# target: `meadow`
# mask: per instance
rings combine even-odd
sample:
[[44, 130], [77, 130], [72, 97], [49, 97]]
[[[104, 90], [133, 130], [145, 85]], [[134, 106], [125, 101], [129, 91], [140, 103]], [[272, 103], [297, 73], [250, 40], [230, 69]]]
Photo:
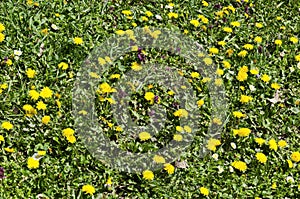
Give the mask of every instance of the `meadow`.
[[[0, 199], [25, 199], [138, 198], [150, 199], [165, 198], [254, 198], [288, 198], [295, 199], [300, 197], [300, 100], [300, 1], [226, 0], [212, 1], [192, 0], [108, 0], [102, 1], [88, 0], [2, 0], [0, 6]], [[123, 164], [128, 154], [133, 154], [131, 161], [139, 169], [131, 170], [131, 166]], [[140, 131], [130, 125], [146, 126], [155, 120], [158, 124]], [[150, 81], [142, 85], [134, 85], [135, 78], [146, 79]], [[80, 87], [91, 88], [92, 92], [73, 90]], [[139, 45], [139, 39], [144, 39], [149, 48]], [[195, 68], [194, 60], [199, 60], [202, 69]], [[135, 154], [148, 154], [147, 158], [136, 158]], [[96, 120], [99, 128], [95, 130], [91, 118]], [[192, 46], [186, 41], [195, 41], [198, 45]], [[157, 107], [165, 107], [165, 111], [159, 112]], [[116, 48], [126, 46], [126, 52]], [[120, 148], [117, 152], [111, 146]], [[152, 44], [160, 47], [150, 48]], [[129, 103], [123, 105], [122, 99]], [[109, 139], [109, 144], [102, 142]]]

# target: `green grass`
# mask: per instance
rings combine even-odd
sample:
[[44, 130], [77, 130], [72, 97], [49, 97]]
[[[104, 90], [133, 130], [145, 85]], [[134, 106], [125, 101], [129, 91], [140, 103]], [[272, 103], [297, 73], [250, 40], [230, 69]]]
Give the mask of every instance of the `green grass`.
[[[300, 54], [299, 43], [290, 42], [291, 37], [300, 38], [299, 1], [252, 1], [241, 3], [234, 1], [209, 1], [209, 6], [203, 6], [202, 1], [172, 1], [175, 5], [173, 12], [178, 14], [178, 19], [169, 19], [168, 14], [170, 9], [164, 7], [170, 3], [162, 0], [140, 1], [65, 1], [38, 1], [38, 6], [28, 5], [25, 0], [0, 1], [0, 21], [5, 27], [5, 40], [0, 43], [0, 87], [0, 123], [7, 121], [14, 125], [10, 131], [0, 126], [0, 134], [4, 139], [0, 144], [0, 167], [4, 168], [6, 178], [0, 180], [0, 198], [36, 198], [40, 193], [46, 198], [221, 198], [298, 198], [300, 186], [299, 175], [300, 164], [293, 159], [293, 168], [289, 168], [288, 162], [293, 152], [299, 152], [300, 125], [300, 62], [295, 60], [295, 56]], [[191, 84], [198, 98], [206, 101], [199, 109], [202, 127], [196, 131], [194, 139], [186, 153], [182, 154], [179, 161], [187, 161], [188, 167], [179, 169], [174, 160], [170, 162], [175, 168], [174, 174], [168, 174], [163, 168], [154, 172], [154, 180], [145, 180], [141, 173], [126, 173], [109, 167], [90, 153], [78, 133], [75, 130], [76, 143], [71, 143], [63, 136], [62, 129], [74, 128], [74, 119], [72, 115], [72, 91], [78, 72], [89, 54], [118, 30], [134, 29], [133, 22], [139, 27], [149, 26], [183, 32], [188, 29], [187, 36], [201, 44], [208, 54], [210, 47], [218, 47], [219, 53], [211, 57], [216, 67], [224, 70], [223, 80], [229, 107], [220, 140], [221, 145], [204, 157], [201, 156], [203, 137], [209, 126], [211, 110], [210, 96], [206, 83], [202, 83], [203, 77], [194, 80], [189, 74], [194, 70], [183, 58], [158, 49], [146, 49], [146, 64], [156, 63], [169, 66], [182, 71], [185, 78], [193, 79]], [[97, 101], [97, 113], [115, 126], [110, 129], [105, 121], [101, 122], [105, 135], [125, 149], [134, 152], [153, 150], [166, 145], [173, 137], [178, 120], [169, 108], [168, 118], [171, 122], [154, 140], [140, 141], [138, 134], [128, 137], [125, 131], [119, 132], [115, 130], [116, 123], [109, 108], [111, 103]], [[151, 105], [144, 97], [145, 92], [151, 91], [159, 94], [162, 103], [169, 105], [177, 101], [167, 94], [167, 89], [162, 85], [153, 85], [153, 89], [146, 85], [139, 91], [132, 95], [131, 114], [142, 123], [147, 123], [146, 111]], [[136, 52], [131, 52], [112, 63], [109, 73], [101, 76], [114, 88], [118, 80], [109, 80], [109, 75], [117, 73], [121, 75], [130, 70], [131, 63], [139, 60]], [[260, 77], [265, 73], [272, 78], [269, 82], [262, 81], [259, 77], [248, 72], [248, 78], [244, 81], [238, 81], [236, 77], [242, 65], [251, 69], [258, 68]], [[53, 97], [34, 101], [27, 94], [34, 87], [39, 92], [45, 87], [49, 87], [53, 92]], [[41, 100], [48, 105], [46, 110], [40, 110], [32, 117], [27, 116], [22, 106], [29, 104], [36, 109], [36, 103]], [[39, 162], [39, 167], [35, 169], [27, 168], [27, 160], [40, 150], [45, 150], [46, 154]], [[287, 146], [276, 151], [270, 149], [268, 142], [271, 138], [287, 141]], [[232, 4], [236, 12], [229, 11], [221, 18], [217, 20], [215, 12], [222, 10], [214, 6], [219, 3], [223, 8]], [[248, 168], [244, 173], [235, 169], [231, 170], [231, 163], [237, 159], [246, 163]], [[281, 86], [278, 92], [282, 101], [274, 104], [268, 100], [274, 97], [276, 90], [271, 87], [271, 83], [277, 83]], [[243, 58], [237, 55], [246, 43], [253, 44], [254, 48]], [[244, 128], [252, 130], [249, 136], [241, 137], [233, 134], [233, 129]], [[82, 185], [92, 184], [96, 190], [93, 196], [86, 194], [82, 191]], [[258, 151], [262, 152], [269, 158], [265, 164], [259, 163], [255, 156]], [[251, 102], [244, 104], [239, 101], [242, 94], [254, 98]], [[34, 78], [28, 78], [26, 71], [29, 67], [37, 72]], [[147, 21], [142, 21], [145, 11], [151, 11], [154, 15]], [[233, 111], [240, 111], [247, 116], [239, 119], [233, 116]], [[51, 119], [47, 126], [40, 121], [44, 115], [49, 115]], [[264, 138], [267, 142], [260, 147], [254, 140], [258, 137]], [[208, 197], [200, 193], [199, 187], [206, 187], [210, 191]], [[76, 37], [82, 37], [83, 45], [75, 45], [72, 39]], [[133, 19], [127, 19], [122, 10], [131, 10]], [[68, 69], [64, 70], [57, 68], [60, 62], [68, 63]], [[199, 19], [200, 27], [194, 27], [189, 21], [193, 19]], [[208, 24], [202, 23], [199, 14], [203, 15], [209, 20]], [[232, 34], [222, 31], [225, 26], [233, 28]], [[240, 21], [241, 27], [232, 27], [231, 21]], [[22, 54], [17, 60], [13, 50], [21, 50]], [[231, 68], [224, 68], [222, 61], [230, 61]], [[253, 40], [257, 36], [262, 37], [262, 43], [258, 44]], [[227, 42], [224, 47], [217, 45], [222, 39]], [[263, 23], [263, 28], [254, 27], [256, 22]], [[276, 39], [282, 40], [282, 45], [278, 46], [274, 43]], [[245, 17], [245, 7], [249, 8], [249, 17]], [[231, 57], [226, 52], [229, 48], [234, 50]], [[112, 180], [112, 185], [106, 185], [109, 176]], [[14, 148], [15, 152], [9, 152], [4, 148]], [[7, 58], [13, 62], [10, 66], [6, 63]], [[289, 176], [293, 178], [294, 182], [286, 181]], [[255, 91], [250, 90], [250, 85], [256, 87]], [[218, 154], [217, 161], [211, 154]], [[48, 34], [40, 32], [47, 28]], [[155, 15], [160, 15], [161, 20], [156, 19]], [[62, 103], [60, 108], [57, 104], [57, 100]], [[236, 144], [236, 149], [232, 148], [232, 143]], [[279, 15], [283, 20], [276, 20]], [[225, 171], [219, 172], [220, 166]], [[56, 25], [58, 29], [53, 28], [52, 24]], [[261, 45], [262, 53], [258, 52]], [[277, 187], [272, 186], [275, 182]]]

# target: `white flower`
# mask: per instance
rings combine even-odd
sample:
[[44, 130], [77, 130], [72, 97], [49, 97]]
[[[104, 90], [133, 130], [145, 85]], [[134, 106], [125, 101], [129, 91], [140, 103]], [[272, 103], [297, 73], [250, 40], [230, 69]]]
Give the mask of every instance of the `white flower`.
[[54, 24], [52, 24], [51, 27], [52, 29], [56, 30], [60, 29]]
[[161, 20], [162, 20], [162, 17], [159, 15], [155, 15], [156, 19]]
[[236, 144], [233, 142], [230, 143], [230, 144], [233, 149], [236, 149]]
[[173, 6], [167, 5], [164, 7], [168, 9], [173, 9]]
[[229, 166], [229, 170], [230, 172], [234, 172], [234, 170], [232, 166]]
[[293, 177], [289, 176], [286, 178], [287, 183], [288, 182], [294, 183], [294, 181]]
[[256, 91], [256, 90], [255, 86], [251, 85], [249, 87], [250, 91]]
[[220, 170], [218, 172], [219, 174], [223, 172], [224, 172], [224, 168], [222, 166], [218, 166], [218, 170]]
[[290, 71], [293, 72], [295, 71], [294, 67], [289, 67]]
[[218, 154], [215, 153], [211, 156], [216, 160], [218, 160]]
[[20, 50], [14, 50], [14, 55], [19, 56], [23, 55], [22, 54], [22, 51]]

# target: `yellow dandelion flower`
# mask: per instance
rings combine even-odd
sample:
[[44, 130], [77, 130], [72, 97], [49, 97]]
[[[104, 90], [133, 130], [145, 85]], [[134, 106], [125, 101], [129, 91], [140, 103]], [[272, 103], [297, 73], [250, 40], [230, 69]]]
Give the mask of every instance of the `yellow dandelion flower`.
[[143, 178], [147, 180], [153, 180], [154, 179], [154, 175], [152, 171], [148, 170], [147, 170], [143, 171], [142, 175], [143, 173]]
[[141, 141], [145, 141], [150, 139], [151, 137], [150, 133], [146, 132], [141, 132], [140, 134], [139, 132], [139, 137]]
[[164, 171], [165, 169], [168, 173], [169, 174], [173, 174], [175, 170], [175, 168], [172, 164], [168, 163], [167, 163], [165, 164], [164, 165]]

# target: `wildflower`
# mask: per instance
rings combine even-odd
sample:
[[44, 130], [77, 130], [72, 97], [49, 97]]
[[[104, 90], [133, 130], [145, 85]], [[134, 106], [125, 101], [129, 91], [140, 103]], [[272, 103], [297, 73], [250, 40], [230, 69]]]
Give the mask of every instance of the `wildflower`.
[[138, 71], [142, 69], [142, 66], [136, 62], [133, 62], [131, 68], [133, 69], [131, 70]]
[[246, 44], [242, 47], [248, 50], [252, 50], [253, 49], [253, 45], [251, 44]]
[[198, 27], [200, 24], [198, 20], [191, 20], [190, 23], [196, 27]]
[[249, 136], [249, 135], [251, 132], [252, 131], [248, 128], [241, 128], [239, 129], [237, 130], [239, 131], [234, 131], [234, 133], [236, 133], [241, 137], [245, 137]]
[[0, 136], [0, 143], [3, 142], [4, 142], [4, 138], [1, 134]]
[[31, 117], [37, 113], [35, 109], [30, 105], [29, 104], [25, 104], [23, 107], [23, 109], [26, 113], [26, 117], [27, 116]]
[[233, 52], [234, 54], [234, 50], [230, 48], [230, 49], [227, 50], [226, 53], [229, 57], [232, 56]]
[[69, 136], [68, 136], [65, 138], [69, 141], [68, 142], [72, 143], [72, 144], [76, 142], [76, 137], [73, 135]]
[[281, 46], [282, 45], [282, 41], [280, 40], [275, 40], [274, 44], [275, 43], [277, 45]]
[[262, 138], [255, 138], [255, 142], [261, 146], [265, 143], [265, 140]]
[[176, 131], [182, 132], [183, 130], [184, 129], [180, 126], [176, 126]]
[[141, 19], [143, 21], [148, 21], [149, 20], [148, 17], [144, 16], [142, 16]]
[[0, 43], [4, 41], [5, 37], [6, 36], [2, 33], [0, 33]]
[[224, 72], [223, 70], [218, 68], [216, 71], [216, 74], [220, 76], [221, 76], [225, 73]]
[[125, 31], [121, 30], [117, 30], [116, 33], [118, 35], [124, 35], [125, 33]]
[[112, 74], [110, 77], [110, 79], [120, 79], [120, 74]]
[[47, 125], [49, 122], [51, 118], [49, 117], [51, 116], [43, 116], [42, 121], [42, 123]]
[[223, 30], [224, 31], [228, 33], [231, 33], [232, 32], [232, 28], [228, 27], [224, 27]]
[[29, 157], [31, 158], [28, 158], [27, 163], [27, 167], [30, 169], [35, 169], [39, 167], [39, 161], [33, 158], [33, 157]]
[[27, 77], [30, 78], [34, 78], [34, 77], [36, 73], [36, 71], [31, 69], [32, 68], [30, 68], [26, 70]]
[[255, 23], [255, 26], [258, 28], [262, 28], [263, 26], [263, 24], [261, 23]]
[[41, 97], [45, 99], [46, 98], [51, 98], [53, 94], [53, 92], [49, 87], [45, 87], [41, 90], [40, 95]]
[[68, 68], [68, 64], [64, 62], [60, 62], [62, 63], [58, 64], [58, 68], [62, 68], [60, 69], [65, 70]]
[[192, 131], [191, 127], [185, 125], [184, 128], [185, 132], [189, 133], [193, 132]]
[[231, 142], [230, 145], [233, 149], [236, 149], [236, 144], [233, 142]]
[[290, 183], [294, 183], [294, 178], [290, 176], [289, 175], [286, 179], [287, 182]]
[[291, 159], [295, 162], [299, 162], [300, 160], [300, 153], [298, 152], [293, 152], [291, 155]]
[[164, 165], [164, 171], [165, 169], [168, 173], [169, 174], [173, 174], [175, 170], [175, 168], [172, 164], [168, 163], [167, 163], [165, 164]]
[[276, 143], [275, 139], [271, 139], [270, 141], [269, 139], [268, 145], [269, 143], [269, 148], [275, 151], [277, 151], [278, 147], [277, 143]]
[[202, 99], [200, 100], [198, 100], [197, 103], [198, 107], [200, 107], [204, 104], [204, 100]]
[[35, 90], [30, 90], [29, 93], [29, 97], [30, 95], [31, 99], [36, 101], [39, 97], [41, 95]]
[[248, 76], [249, 75], [245, 72], [239, 71], [237, 77], [236, 76], [237, 80], [242, 81], [243, 81], [247, 80]]
[[209, 190], [208, 189], [204, 187], [200, 187], [200, 193], [205, 196], [208, 196], [209, 194]]
[[263, 74], [261, 78], [264, 82], [269, 82], [271, 78], [269, 78], [271, 77], [266, 74]]
[[0, 23], [0, 33], [4, 31], [5, 29], [5, 28], [4, 24]]
[[88, 185], [84, 185], [82, 188], [82, 191], [86, 193], [87, 194], [93, 195], [95, 193], [95, 189], [92, 185], [86, 184]]
[[51, 26], [52, 29], [57, 30], [59, 29], [57, 25], [53, 24]]
[[47, 105], [42, 101], [40, 101], [36, 104], [36, 108], [39, 110], [46, 110], [47, 109]]
[[206, 56], [203, 60], [206, 66], [207, 65], [208, 66], [212, 64], [212, 62], [213, 62], [211, 58], [207, 57]]
[[188, 112], [184, 109], [180, 109], [178, 110], [173, 113], [175, 115], [173, 116], [180, 117], [187, 117], [188, 116]]
[[10, 130], [14, 127], [13, 124], [9, 123], [11, 122], [6, 122], [6, 121], [2, 123], [1, 127], [7, 130]]
[[153, 13], [149, 11], [146, 11], [145, 14], [149, 17], [153, 16]]
[[297, 44], [298, 42], [298, 38], [296, 37], [291, 37], [290, 40], [293, 44]]
[[176, 18], [178, 18], [178, 14], [176, 13], [171, 12], [169, 13], [168, 14], [169, 19]]
[[286, 147], [287, 146], [287, 142], [283, 140], [281, 140], [278, 142], [278, 146], [282, 148]]
[[237, 111], [234, 111], [233, 113], [234, 117], [239, 118], [247, 116], [241, 112]]
[[22, 51], [20, 50], [14, 50], [14, 55], [17, 56], [21, 56], [22, 55]]
[[191, 75], [192, 78], [197, 78], [201, 75], [197, 72], [192, 72]]
[[216, 80], [215, 78], [215, 85], [220, 86], [223, 84], [223, 80], [221, 78], [217, 78]]
[[174, 134], [173, 139], [176, 141], [182, 141], [183, 137], [182, 135], [178, 134]]
[[109, 177], [106, 182], [105, 184], [109, 186], [113, 185], [112, 184], [112, 180], [111, 177]]
[[232, 25], [234, 27], [240, 27], [240, 22], [236, 21], [232, 22], [229, 24]]
[[245, 50], [243, 50], [239, 52], [238, 55], [240, 57], [245, 57], [246, 56], [248, 52]]
[[36, 153], [40, 156], [42, 156], [46, 155], [46, 151], [38, 151], [38, 153]]
[[223, 47], [227, 44], [226, 43], [225, 41], [219, 41], [218, 44], [219, 45]]
[[212, 79], [208, 77], [204, 77], [202, 80], [203, 84], [204, 83], [208, 82]]
[[151, 137], [151, 135], [147, 132], [141, 132], [139, 135], [140, 140], [143, 141], [149, 140]]
[[240, 102], [245, 103], [247, 103], [253, 100], [254, 99], [250, 96], [245, 95], [241, 95], [240, 100]]
[[105, 82], [99, 85], [99, 89], [98, 92], [102, 94], [116, 92], [116, 89], [112, 88], [108, 83]]
[[266, 163], [267, 159], [266, 155], [262, 153], [258, 152], [260, 153], [256, 153], [256, 158], [259, 162], [264, 163]]
[[287, 160], [288, 166], [289, 168], [293, 168], [293, 162], [291, 160]]
[[155, 155], [153, 158], [153, 161], [157, 163], [165, 163], [165, 158], [164, 157], [159, 155]]
[[232, 166], [240, 171], [244, 172], [245, 170], [246, 172], [247, 167], [246, 163], [242, 161], [235, 161], [230, 165]]
[[272, 88], [276, 90], [280, 89], [280, 85], [276, 83], [272, 83], [271, 86]]
[[274, 182], [271, 187], [272, 189], [276, 189], [277, 187], [277, 186], [276, 182]]
[[6, 64], [7, 66], [11, 66], [13, 64], [11, 59], [7, 59]]
[[262, 37], [256, 36], [254, 39], [255, 42], [257, 43], [261, 43], [262, 41]]
[[143, 171], [143, 178], [147, 180], [153, 180], [154, 179], [154, 175], [152, 171], [148, 170], [144, 170], [146, 171]]
[[123, 10], [122, 13], [123, 14], [127, 16], [132, 15], [132, 12], [129, 10]]
[[79, 45], [83, 44], [83, 39], [79, 37], [77, 37], [73, 38], [73, 40], [74, 44]]
[[251, 69], [250, 72], [251, 74], [256, 75], [259, 73], [258, 69]]
[[222, 61], [224, 67], [228, 69], [232, 66], [231, 65], [228, 61], [223, 60], [225, 61]]
[[300, 62], [300, 54], [295, 56], [295, 60]]
[[209, 5], [208, 2], [207, 2], [203, 0], [202, 3], [203, 6], [206, 7]]
[[144, 97], [148, 102], [149, 100], [152, 105], [154, 102], [154, 97], [155, 97], [154, 93], [150, 92], [146, 92], [144, 96]]
[[217, 48], [213, 47], [209, 49], [209, 52], [213, 54], [218, 54], [219, 52], [219, 50]]
[[67, 128], [62, 130], [63, 134], [65, 137], [72, 136], [73, 135], [75, 131], [74, 130], [70, 128]]
[[221, 144], [220, 140], [212, 138], [211, 137], [208, 141], [207, 145], [206, 146], [209, 150], [214, 151], [216, 150], [216, 146], [222, 145]]
[[4, 148], [4, 150], [10, 153], [14, 153], [15, 151], [15, 149], [13, 148], [6, 148], [8, 147]]
[[215, 124], [220, 125], [222, 124], [222, 121], [218, 118], [213, 118], [213, 121], [211, 121]]

